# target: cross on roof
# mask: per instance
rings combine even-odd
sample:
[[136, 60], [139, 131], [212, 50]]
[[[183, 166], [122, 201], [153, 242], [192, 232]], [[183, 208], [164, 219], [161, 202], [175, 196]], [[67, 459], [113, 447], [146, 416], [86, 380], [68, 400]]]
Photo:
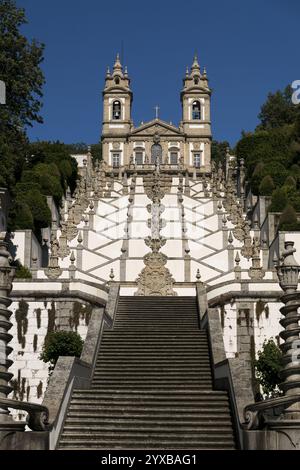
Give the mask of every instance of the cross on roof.
[[160, 108], [157, 104], [154, 108], [155, 109], [155, 113], [156, 113], [155, 117], [157, 120], [159, 116], [159, 112]]

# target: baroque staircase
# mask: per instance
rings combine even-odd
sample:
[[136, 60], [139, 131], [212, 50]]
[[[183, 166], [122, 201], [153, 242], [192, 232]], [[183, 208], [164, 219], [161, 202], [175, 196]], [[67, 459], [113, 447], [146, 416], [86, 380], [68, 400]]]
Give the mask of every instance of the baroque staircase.
[[214, 391], [213, 386], [208, 343], [206, 331], [200, 330], [195, 297], [120, 297], [113, 329], [104, 329], [90, 390], [74, 390], [58, 446], [59, 449], [117, 449], [235, 449], [236, 446], [227, 391]]

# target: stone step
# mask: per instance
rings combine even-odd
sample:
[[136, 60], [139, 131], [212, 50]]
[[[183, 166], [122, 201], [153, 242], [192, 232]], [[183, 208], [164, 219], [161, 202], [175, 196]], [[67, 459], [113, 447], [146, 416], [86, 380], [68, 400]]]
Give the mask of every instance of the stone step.
[[111, 441], [118, 440], [123, 437], [134, 439], [138, 442], [145, 439], [158, 438], [156, 439], [163, 438], [167, 440], [178, 440], [176, 439], [185, 440], [192, 439], [216, 441], [220, 439], [230, 441], [233, 439], [232, 430], [224, 429], [218, 427], [209, 433], [207, 430], [190, 430], [181, 432], [177, 429], [169, 429], [166, 431], [160, 431], [156, 429], [143, 431], [142, 429], [138, 429], [138, 431], [127, 430], [115, 432], [115, 430], [99, 431], [93, 431], [92, 433], [83, 429], [79, 429], [77, 432], [65, 430], [60, 442], [68, 438], [82, 440], [84, 436], [92, 441], [100, 438], [105, 439], [109, 438]]
[[181, 359], [186, 361], [193, 360], [201, 364], [201, 361], [206, 359], [205, 354], [203, 354], [184, 351], [175, 353], [164, 350], [165, 351], [150, 351], [146, 352], [126, 351], [117, 351], [108, 349], [110, 350], [103, 350], [99, 353], [98, 358], [98, 362], [103, 361], [111, 359], [133, 359], [141, 361], [149, 359], [155, 360], [154, 359], [160, 360], [158, 359], [173, 361]]
[[110, 388], [117, 385], [119, 389], [135, 390], [140, 389], [140, 390], [147, 389], [155, 390], [159, 391], [163, 389], [168, 389], [175, 386], [178, 388], [182, 389], [186, 387], [202, 389], [212, 389], [212, 386], [211, 382], [204, 382], [188, 380], [184, 384], [180, 381], [170, 381], [162, 383], [159, 381], [156, 382], [154, 381], [147, 383], [141, 383], [134, 381], [131, 382], [127, 381], [106, 381], [99, 381], [97, 380], [92, 382], [91, 387], [95, 389], [100, 387], [104, 389]]
[[130, 426], [128, 422], [119, 424], [117, 423], [109, 424], [105, 423], [99, 424], [84, 423], [72, 424], [66, 422], [64, 429], [66, 435], [80, 431], [83, 434], [90, 433], [94, 436], [105, 435], [110, 432], [126, 433], [127, 436], [134, 432], [138, 432], [142, 434], [147, 433], [155, 433], [155, 435], [162, 435], [162, 433], [178, 434], [181, 433], [205, 433], [206, 435], [220, 433], [224, 436], [228, 435], [232, 436], [232, 427], [231, 423], [226, 424], [217, 422], [218, 426], [216, 426], [216, 419], [215, 422], [210, 425], [208, 423], [200, 425], [199, 423], [193, 423], [189, 426], [187, 423], [179, 422], [176, 424], [176, 428], [174, 430], [174, 422], [168, 425], [164, 422], [159, 424], [139, 423], [132, 423]]
[[228, 409], [224, 408], [217, 408], [214, 410], [203, 410], [203, 412], [197, 411], [192, 413], [189, 409], [181, 410], [177, 412], [171, 408], [170, 411], [158, 410], [151, 408], [147, 413], [142, 410], [131, 408], [133, 409], [125, 409], [121, 408], [117, 409], [95, 409], [95, 407], [86, 407], [82, 410], [77, 404], [77, 407], [70, 409], [67, 416], [71, 420], [77, 420], [77, 422], [83, 422], [83, 420], [88, 420], [94, 422], [123, 422], [140, 421], [159, 422], [160, 420], [164, 422], [173, 422], [171, 423], [186, 421], [193, 423], [206, 422], [216, 422], [216, 419], [221, 422], [225, 421], [231, 423], [230, 415]]
[[210, 362], [201, 360], [201, 362], [197, 361], [187, 363], [186, 361], [178, 362], [166, 361], [162, 363], [157, 361], [155, 362], [152, 360], [147, 361], [143, 361], [113, 360], [108, 361], [100, 361], [96, 363], [95, 371], [102, 370], [116, 370], [120, 369], [137, 370], [146, 370], [144, 371], [153, 370], [157, 371], [164, 370], [173, 370], [184, 371], [188, 367], [189, 369], [201, 371], [203, 369], [210, 368]]
[[137, 392], [131, 391], [127, 393], [122, 390], [118, 390], [112, 389], [105, 392], [88, 389], [74, 389], [73, 394], [74, 397], [83, 395], [86, 396], [92, 395], [93, 396], [101, 396], [103, 395], [111, 397], [116, 398], [127, 396], [135, 399], [139, 397], [142, 398], [144, 397], [149, 398], [149, 397], [156, 398], [166, 398], [179, 397], [184, 400], [188, 397], [189, 398], [196, 398], [200, 400], [214, 400], [218, 401], [227, 400], [228, 402], [228, 396], [226, 391], [209, 390], [205, 391], [197, 391], [189, 389], [187, 387], [183, 390], [170, 390], [168, 391], [164, 390], [159, 394], [156, 393], [152, 394], [148, 392], [138, 391]]
[[201, 362], [197, 364], [191, 365], [187, 368], [185, 363], [182, 363], [181, 365], [169, 363], [170, 364], [163, 364], [159, 363], [154, 366], [153, 362], [146, 364], [134, 364], [132, 365], [125, 362], [122, 366], [117, 362], [113, 364], [109, 364], [105, 361], [104, 363], [98, 362], [95, 368], [95, 372], [105, 371], [109, 371], [111, 370], [115, 372], [119, 371], [121, 372], [125, 370], [129, 372], [134, 371], [146, 371], [150, 373], [158, 371], [161, 372], [165, 371], [167, 372], [171, 371], [174, 372], [178, 371], [179, 372], [192, 371], [198, 373], [202, 371], [211, 371], [211, 369], [209, 361], [206, 361], [206, 363]]
[[205, 370], [199, 371], [186, 370], [180, 371], [176, 370], [172, 370], [150, 371], [144, 374], [139, 370], [116, 370], [112, 371], [106, 370], [99, 370], [99, 369], [94, 372], [93, 379], [98, 378], [108, 379], [110, 377], [126, 377], [130, 378], [133, 377], [139, 380], [146, 380], [150, 379], [155, 378], [163, 379], [164, 377], [181, 379], [191, 377], [196, 379], [197, 378], [201, 379], [205, 377], [206, 378], [211, 378], [211, 371], [209, 367]]
[[196, 332], [193, 330], [187, 331], [184, 333], [179, 332], [175, 332], [172, 334], [168, 332], [157, 330], [155, 332], [147, 331], [140, 331], [139, 335], [132, 334], [130, 331], [121, 332], [112, 330], [104, 330], [103, 334], [102, 339], [110, 338], [110, 337], [123, 339], [124, 338], [134, 338], [141, 337], [146, 339], [149, 338], [155, 338], [159, 339], [168, 338], [176, 339], [178, 338], [191, 339], [195, 338], [201, 340], [207, 340], [207, 336], [202, 334], [200, 330]]
[[175, 338], [150, 338], [152, 337], [146, 338], [117, 338], [112, 337], [108, 338], [103, 338], [100, 345], [112, 345], [116, 346], [121, 345], [127, 345], [140, 346], [144, 345], [149, 346], [149, 345], [154, 346], [169, 345], [173, 347], [181, 346], [203, 346], [207, 348], [208, 344], [206, 339], [197, 339]]
[[201, 352], [208, 352], [208, 347], [206, 344], [200, 345], [202, 344], [197, 344], [193, 345], [189, 343], [184, 344], [178, 343], [174, 345], [167, 343], [156, 344], [146, 343], [139, 343], [135, 344], [127, 343], [117, 343], [110, 345], [106, 343], [100, 345], [99, 351], [116, 349], [121, 350], [133, 350], [138, 352], [141, 351], [158, 351], [169, 350], [173, 351], [178, 352], [182, 350], [196, 353]]
[[136, 444], [135, 442], [120, 440], [118, 445], [114, 442], [104, 441], [98, 440], [92, 444], [85, 440], [81, 441], [76, 441], [75, 445], [72, 440], [68, 439], [63, 442], [59, 443], [59, 446], [57, 450], [67, 450], [71, 451], [82, 450], [100, 450], [104, 451], [119, 450], [165, 450], [166, 448], [171, 451], [174, 450], [201, 450], [205, 451], [224, 450], [235, 450], [235, 446], [234, 442], [225, 442], [219, 441], [218, 443], [207, 441], [204, 443], [190, 441], [188, 445], [183, 443], [176, 444], [160, 440], [159, 442], [148, 441], [143, 444], [143, 443]]
[[114, 324], [113, 331], [118, 332], [125, 332], [123, 333], [129, 332], [133, 334], [137, 334], [145, 332], [149, 332], [153, 333], [160, 332], [167, 332], [171, 334], [181, 332], [179, 333], [191, 332], [195, 331], [195, 327], [186, 325], [174, 326], [173, 324], [169, 326], [167, 325], [161, 325], [157, 326], [153, 323], [149, 322], [150, 323], [138, 326], [137, 323], [129, 326], [126, 322], [122, 325]]

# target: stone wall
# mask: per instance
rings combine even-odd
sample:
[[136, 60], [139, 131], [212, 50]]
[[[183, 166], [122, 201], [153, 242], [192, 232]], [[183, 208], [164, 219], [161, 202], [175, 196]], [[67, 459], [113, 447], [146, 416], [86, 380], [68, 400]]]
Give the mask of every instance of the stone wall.
[[10, 357], [14, 362], [9, 371], [13, 373], [14, 377], [11, 383], [14, 389], [11, 396], [17, 399], [41, 403], [47, 385], [48, 373], [48, 365], [39, 359], [46, 336], [53, 331], [62, 330], [73, 331], [77, 331], [84, 340], [92, 310], [92, 305], [86, 302], [62, 300], [37, 301], [33, 300], [25, 300], [21, 299], [12, 303], [10, 309], [12, 312], [11, 321], [13, 325], [10, 332], [13, 336], [10, 346], [14, 349]]
[[279, 333], [282, 328], [279, 323], [281, 317], [280, 308], [283, 304], [277, 301], [273, 301], [249, 299], [248, 301], [228, 303], [218, 307], [219, 316], [223, 331], [223, 335], [225, 350], [227, 358], [233, 358], [237, 355], [241, 339], [237, 337], [242, 335], [240, 317], [239, 310], [248, 310], [249, 320], [249, 326], [253, 332], [254, 350], [256, 354], [262, 348], [264, 341], [272, 338], [276, 341], [279, 341]]

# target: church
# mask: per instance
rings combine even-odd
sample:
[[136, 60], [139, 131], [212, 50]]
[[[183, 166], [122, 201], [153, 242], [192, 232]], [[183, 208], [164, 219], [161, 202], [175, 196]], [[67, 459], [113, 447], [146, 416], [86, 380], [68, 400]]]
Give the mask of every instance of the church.
[[[225, 165], [211, 159], [212, 137], [210, 107], [211, 93], [206, 70], [201, 68], [196, 57], [186, 71], [180, 96], [182, 117], [178, 127], [160, 119], [158, 106], [154, 120], [135, 126], [132, 119], [133, 94], [128, 72], [117, 55], [112, 71], [107, 69], [103, 91], [102, 161], [93, 161], [91, 151], [74, 157], [78, 162], [79, 176], [75, 193], [68, 190], [60, 208], [49, 198], [52, 215], [52, 225], [44, 230], [42, 246], [30, 230], [16, 230], [11, 239], [16, 256], [30, 271], [31, 279], [16, 279], [9, 263], [8, 243], [2, 235], [0, 242], [0, 334], [2, 357], [0, 377], [0, 449], [68, 450], [193, 449], [197, 450], [272, 449], [298, 448], [299, 432], [300, 373], [297, 352], [299, 345], [299, 294], [297, 290], [300, 267], [300, 232], [278, 231], [279, 214], [268, 212], [268, 197], [254, 195], [247, 189], [244, 162], [227, 150]], [[264, 342], [271, 337], [283, 348], [282, 393], [278, 398], [257, 401], [261, 392], [254, 373], [254, 361]], [[81, 357], [60, 356], [50, 377], [47, 364], [41, 361], [40, 354], [46, 337], [53, 331], [76, 331], [84, 341]], [[47, 266], [43, 261], [47, 252]]]
[[155, 164], [157, 158], [162, 165], [170, 165], [170, 169], [176, 169], [179, 162], [191, 170], [195, 168], [202, 172], [210, 172], [211, 146], [210, 99], [211, 94], [205, 70], [201, 75], [197, 57], [195, 57], [190, 71], [187, 69], [181, 93], [182, 119], [178, 128], [171, 123], [164, 122], [158, 118], [158, 106], [156, 110], [156, 117], [152, 122], [143, 123], [135, 128], [131, 118], [133, 95], [130, 86], [130, 81], [127, 70], [123, 71], [118, 55], [112, 73], [108, 70], [106, 76], [103, 94], [103, 124], [102, 131], [103, 159], [113, 168], [132, 165], [136, 165], [136, 169], [142, 169], [144, 165]]

